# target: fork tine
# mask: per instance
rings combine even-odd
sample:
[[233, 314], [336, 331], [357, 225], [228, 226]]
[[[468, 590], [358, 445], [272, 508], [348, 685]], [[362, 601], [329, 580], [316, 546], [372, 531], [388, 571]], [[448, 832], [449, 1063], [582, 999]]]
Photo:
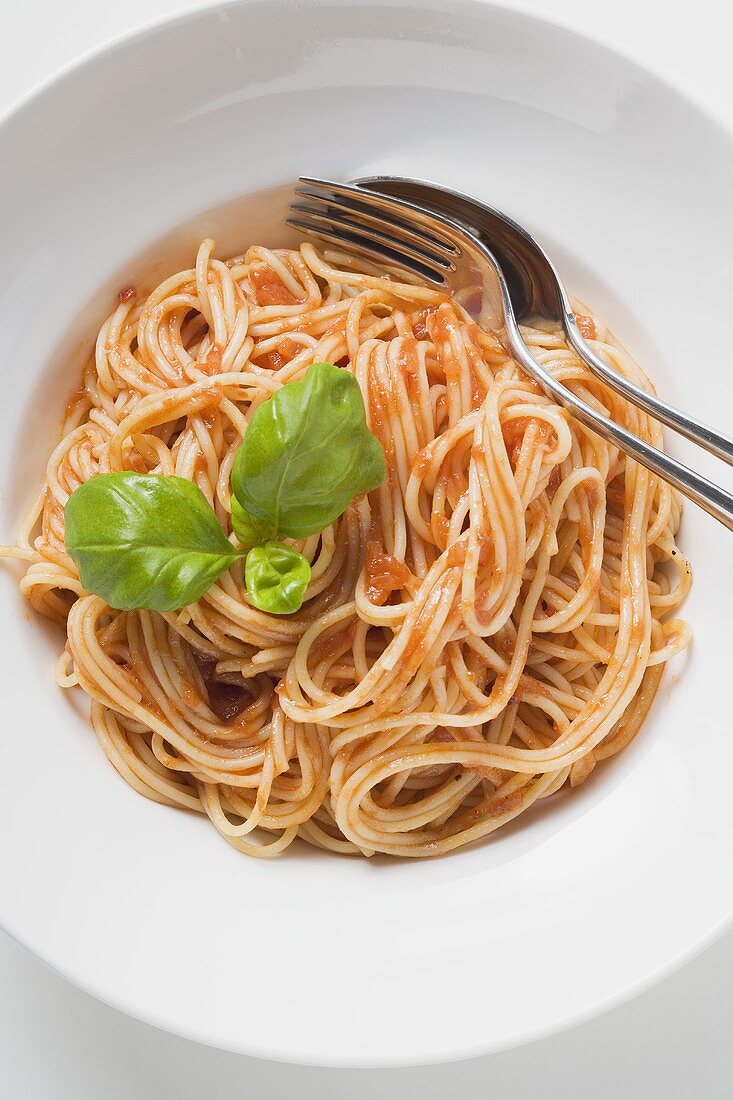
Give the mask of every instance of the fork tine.
[[454, 264], [450, 261], [433, 253], [417, 244], [404, 240], [390, 232], [391, 227], [383, 223], [379, 225], [378, 219], [369, 219], [377, 224], [374, 229], [371, 224], [365, 224], [360, 217], [350, 217], [332, 210], [328, 203], [323, 211], [308, 204], [293, 202], [290, 208], [297, 216], [306, 215], [313, 221], [325, 227], [335, 225], [347, 231], [356, 232], [378, 245], [388, 248], [396, 248], [410, 258], [429, 267], [447, 272], [456, 270]]
[[345, 244], [382, 262], [386, 259], [441, 287], [448, 285], [444, 274], [455, 271], [453, 260], [462, 257], [462, 251], [433, 218], [414, 210], [399, 200], [361, 190], [354, 185], [336, 183], [309, 177], [301, 177], [295, 193], [308, 200], [307, 204], [295, 202], [291, 207], [292, 215], [289, 224], [337, 243]]
[[386, 262], [411, 272], [423, 280], [443, 288], [447, 286], [445, 279], [439, 271], [402, 251], [397, 246], [396, 242], [385, 244], [365, 236], [354, 228], [346, 228], [342, 225], [338, 225], [326, 216], [296, 210], [294, 215], [286, 219], [287, 224], [294, 228], [311, 234], [328, 243], [354, 250], [382, 264]]
[[296, 194], [306, 199], [311, 203], [320, 203], [341, 213], [357, 218], [362, 223], [383, 232], [388, 228], [393, 235], [399, 237], [400, 241], [415, 245], [421, 250], [450, 263], [461, 256], [461, 249], [436, 229], [419, 226], [405, 217], [402, 210], [397, 213], [390, 198], [368, 193], [364, 195], [355, 187], [346, 192], [347, 185], [327, 184], [319, 185], [310, 182], [295, 188]]

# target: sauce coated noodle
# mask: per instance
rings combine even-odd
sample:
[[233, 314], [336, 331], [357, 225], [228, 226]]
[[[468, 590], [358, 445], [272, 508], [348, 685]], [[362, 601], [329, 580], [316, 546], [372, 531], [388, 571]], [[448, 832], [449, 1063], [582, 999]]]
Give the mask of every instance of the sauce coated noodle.
[[[481, 331], [459, 305], [438, 291], [363, 272], [353, 258], [322, 256], [308, 243], [295, 252], [257, 247], [225, 263], [213, 258], [213, 241], [202, 243], [195, 268], [170, 277], [141, 302], [128, 286], [102, 330], [48, 467], [46, 484], [11, 555], [30, 562], [20, 588], [38, 611], [64, 625], [68, 635], [56, 677], [65, 688], [80, 685], [90, 698], [92, 725], [109, 760], [137, 791], [159, 802], [205, 813], [228, 842], [249, 855], [272, 856], [298, 837], [334, 852], [420, 856], [443, 853], [484, 836], [567, 784], [573, 788], [632, 739], [650, 707], [665, 661], [688, 643], [687, 626], [670, 617], [690, 586], [690, 568], [675, 543], [681, 504], [672, 489], [572, 420], [525, 377], [494, 335]], [[290, 617], [267, 616], [248, 605], [239, 562], [194, 605], [179, 612], [116, 611], [83, 590], [64, 543], [63, 506], [73, 489], [98, 472], [125, 469], [188, 477], [200, 487], [228, 532], [230, 465], [252, 409], [315, 361], [335, 362], [356, 374], [371, 424], [384, 449], [389, 473], [380, 488], [353, 503], [330, 529], [294, 544], [312, 563], [312, 579], [301, 611]], [[542, 364], [584, 400], [658, 447], [660, 426], [597, 382], [550, 324], [537, 322], [523, 334]], [[644, 384], [646, 379], [595, 318], [581, 317], [581, 326], [616, 370]]]

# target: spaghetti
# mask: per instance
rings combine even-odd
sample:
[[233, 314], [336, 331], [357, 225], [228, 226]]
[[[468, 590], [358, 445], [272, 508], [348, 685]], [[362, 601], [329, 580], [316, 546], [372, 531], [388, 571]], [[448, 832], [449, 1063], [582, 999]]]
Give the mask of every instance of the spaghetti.
[[[91, 699], [91, 722], [107, 757], [132, 787], [157, 802], [205, 813], [230, 844], [249, 855], [275, 856], [299, 837], [334, 852], [420, 856], [443, 853], [487, 835], [564, 786], [574, 787], [633, 738], [649, 709], [665, 662], [688, 643], [688, 627], [670, 616], [688, 591], [691, 570], [675, 543], [681, 508], [674, 490], [572, 419], [523, 374], [494, 334], [482, 331], [460, 305], [440, 291], [368, 272], [350, 257], [256, 247], [226, 263], [214, 258], [210, 239], [201, 245], [194, 268], [171, 276], [141, 302], [129, 286], [103, 326], [47, 468], [46, 483], [25, 522], [18, 546], [2, 552], [29, 562], [20, 587], [35, 609], [65, 626], [67, 641], [56, 672], [61, 687], [80, 686]], [[185, 477], [197, 484], [230, 532], [229, 479], [233, 458], [254, 408], [319, 360], [352, 370], [362, 390], [368, 420], [388, 459], [386, 480], [321, 534], [291, 543], [312, 563], [311, 579], [301, 611], [284, 618], [249, 606], [239, 561], [198, 602], [177, 612], [117, 611], [84, 590], [64, 542], [64, 504], [77, 486], [100, 472], [127, 470]], [[555, 326], [538, 321], [522, 333], [538, 360], [588, 404], [660, 447], [660, 425], [604, 387], [566, 346]], [[616, 370], [647, 385], [642, 373], [595, 319], [581, 316], [581, 328]]]

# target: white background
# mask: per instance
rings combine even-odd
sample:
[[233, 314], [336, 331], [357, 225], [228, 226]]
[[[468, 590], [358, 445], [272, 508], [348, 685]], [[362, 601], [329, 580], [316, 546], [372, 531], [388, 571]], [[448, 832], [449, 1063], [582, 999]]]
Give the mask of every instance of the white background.
[[[733, 1044], [729, 1030], [733, 1003], [733, 932], [680, 972], [627, 1005], [563, 1035], [499, 1055], [460, 1064], [400, 1071], [335, 1071], [277, 1065], [214, 1051], [166, 1034], [124, 1016], [77, 991], [0, 933], [0, 1096], [5, 1100], [207, 1100], [222, 1097], [312, 1100], [435, 1099], [452, 1096], [557, 1100], [650, 1100], [694, 1097], [717, 1100], [733, 1096]], [[730, 48], [731, 20], [724, 0], [696, 0], [695, 5], [671, 4], [666, 0], [537, 0], [519, 5], [505, 4], [547, 16], [606, 42], [673, 82], [725, 124], [733, 129], [733, 71]], [[124, 32], [174, 13], [203, 6], [200, 0], [17, 0], [4, 3], [0, 28], [0, 110], [73, 59]]]

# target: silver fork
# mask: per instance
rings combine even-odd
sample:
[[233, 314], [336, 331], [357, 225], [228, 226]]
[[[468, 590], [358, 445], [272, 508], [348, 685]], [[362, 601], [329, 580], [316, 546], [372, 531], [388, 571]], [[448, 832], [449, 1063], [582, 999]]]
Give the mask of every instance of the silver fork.
[[[580, 334], [568, 297], [548, 258], [526, 231], [492, 209], [459, 194], [416, 181], [377, 176], [354, 185], [301, 177], [287, 224], [332, 245], [354, 251], [382, 265], [402, 270], [461, 299], [468, 292], [480, 298], [475, 313], [480, 326], [501, 332], [508, 348], [527, 374], [539, 382], [545, 393], [567, 409], [576, 419], [679, 490], [724, 525], [733, 531], [733, 495], [591, 408], [544, 369], [522, 339], [513, 300], [522, 292], [527, 304], [520, 316], [526, 316], [538, 302], [534, 279], [540, 279], [545, 303], [554, 301], [569, 343], [599, 377], [624, 397], [696, 443], [733, 465], [733, 442], [670, 406], [617, 374], [593, 352]], [[485, 242], [486, 234], [476, 227], [482, 208], [515, 228], [524, 244], [520, 265], [505, 247], [504, 261], [515, 284], [512, 295], [503, 267]], [[542, 262], [529, 267], [530, 243], [540, 254]], [[410, 195], [410, 200], [371, 188], [398, 189]]]

